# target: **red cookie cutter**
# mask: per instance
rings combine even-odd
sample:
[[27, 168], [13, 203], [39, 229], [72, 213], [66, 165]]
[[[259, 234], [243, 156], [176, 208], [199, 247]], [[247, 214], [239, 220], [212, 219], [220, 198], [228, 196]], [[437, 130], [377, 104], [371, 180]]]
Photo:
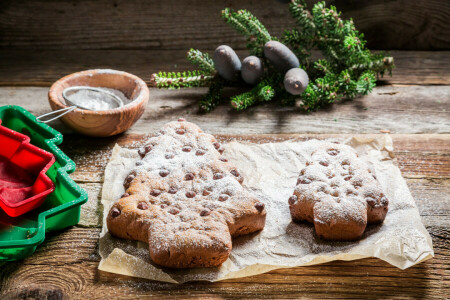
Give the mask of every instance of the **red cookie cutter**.
[[45, 174], [55, 161], [55, 157], [50, 153], [43, 150], [31, 144], [28, 136], [24, 135], [0, 125], [0, 160], [1, 166], [9, 172], [14, 171], [21, 178], [30, 180], [29, 185], [22, 183], [18, 180], [10, 181], [0, 178], [0, 206], [10, 217], [17, 217], [38, 207], [43, 203], [47, 195], [53, 192], [56, 187], [49, 177]]

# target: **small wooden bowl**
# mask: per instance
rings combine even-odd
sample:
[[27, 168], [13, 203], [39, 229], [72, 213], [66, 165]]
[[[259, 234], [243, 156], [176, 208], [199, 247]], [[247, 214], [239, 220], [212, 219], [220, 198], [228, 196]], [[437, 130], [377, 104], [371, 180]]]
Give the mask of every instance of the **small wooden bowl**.
[[145, 82], [138, 77], [125, 72], [106, 69], [95, 69], [74, 73], [64, 77], [55, 82], [51, 87], [48, 94], [49, 102], [52, 110], [56, 110], [69, 107], [65, 103], [62, 93], [65, 88], [73, 86], [86, 86], [112, 88], [121, 91], [128, 98], [133, 101], [121, 107], [103, 111], [93, 111], [77, 109], [61, 117], [62, 121], [68, 126], [77, 132], [88, 136], [105, 137], [115, 135], [123, 132], [129, 129], [142, 115], [145, 109], [149, 99], [149, 90]]

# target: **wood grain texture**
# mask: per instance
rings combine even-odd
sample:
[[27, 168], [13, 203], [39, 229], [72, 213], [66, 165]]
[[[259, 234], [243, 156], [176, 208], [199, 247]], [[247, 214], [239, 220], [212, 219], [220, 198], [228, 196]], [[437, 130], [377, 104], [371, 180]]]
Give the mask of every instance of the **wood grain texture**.
[[[186, 60], [186, 53], [189, 49], [189, 45], [179, 50], [63, 50], [45, 50], [33, 51], [20, 49], [12, 50], [0, 50], [0, 86], [50, 86], [53, 82], [66, 75], [83, 70], [97, 68], [107, 68], [121, 70], [137, 75], [149, 84], [151, 74], [160, 71], [176, 71], [191, 70], [196, 68]], [[396, 66], [391, 77], [387, 75], [379, 80], [383, 84], [404, 84], [425, 85], [450, 84], [450, 51], [388, 51], [394, 57]], [[236, 52], [242, 60], [249, 54], [245, 49]], [[319, 53], [315, 50], [314, 57], [318, 57]], [[208, 51], [212, 55], [213, 49]]]
[[[127, 133], [134, 134], [142, 134], [154, 132], [164, 124], [179, 117], [183, 117], [197, 124], [209, 132], [216, 134], [225, 134], [229, 133], [240, 134], [295, 133], [377, 133], [381, 130], [389, 130], [393, 133], [450, 133], [450, 112], [448, 108], [450, 104], [450, 86], [393, 86], [379, 86], [369, 95], [354, 100], [331, 105], [320, 110], [309, 114], [303, 113], [294, 107], [281, 107], [271, 103], [255, 107], [243, 112], [236, 112], [227, 103], [223, 103], [210, 114], [198, 114], [198, 102], [205, 93], [205, 88], [197, 88], [171, 91], [155, 89], [150, 89], [150, 100], [142, 117]], [[24, 106], [33, 114], [37, 116], [50, 111], [48, 104], [46, 88], [20, 87], [1, 87], [0, 92], [0, 105], [13, 104]], [[54, 128], [64, 133], [71, 133], [59, 120], [50, 124]], [[225, 97], [229, 96], [237, 90], [227, 90]]]
[[350, 262], [333, 262], [322, 265], [275, 270], [265, 274], [239, 279], [228, 280], [216, 283], [200, 282], [177, 285], [127, 277], [100, 271], [96, 268], [100, 259], [97, 253], [99, 229], [91, 229], [73, 228], [59, 234], [51, 235], [33, 256], [21, 262], [9, 263], [0, 270], [1, 299], [11, 299], [31, 297], [43, 298], [51, 296], [57, 299], [69, 298], [80, 299], [99, 299], [151, 297], [155, 298], [170, 297], [184, 298], [199, 297], [223, 297], [236, 299], [247, 298], [297, 298], [301, 297], [312, 298], [349, 298], [385, 297], [394, 298], [429, 298], [442, 299], [448, 295], [450, 278], [448, 267], [450, 261], [448, 253], [449, 242], [448, 217], [424, 217], [423, 221], [428, 231], [432, 232], [432, 237], [436, 258], [402, 271], [376, 259], [366, 259]]
[[[25, 47], [38, 50], [45, 49], [185, 49], [192, 47], [212, 49], [224, 43], [241, 50], [245, 44], [243, 38], [221, 20], [220, 11], [226, 6], [249, 9], [262, 21], [273, 35], [280, 35], [283, 29], [292, 27], [294, 23], [288, 12], [288, 7], [271, 0], [212, 1], [202, 0], [190, 1], [170, 0], [161, 2], [156, 0], [124, 1], [126, 0], [74, 1], [70, 0], [56, 1], [44, 0], [32, 1], [3, 0], [0, 6], [0, 48], [21, 49]], [[417, 0], [413, 2], [406, 2], [399, 0], [385, 1], [377, 0], [353, 1], [335, 0], [330, 2], [343, 12], [343, 18], [352, 17], [358, 29], [366, 35], [370, 49], [410, 49], [423, 50], [450, 49], [450, 25], [447, 19], [450, 6], [449, 1], [431, 0]], [[309, 7], [317, 1], [308, 0]]]

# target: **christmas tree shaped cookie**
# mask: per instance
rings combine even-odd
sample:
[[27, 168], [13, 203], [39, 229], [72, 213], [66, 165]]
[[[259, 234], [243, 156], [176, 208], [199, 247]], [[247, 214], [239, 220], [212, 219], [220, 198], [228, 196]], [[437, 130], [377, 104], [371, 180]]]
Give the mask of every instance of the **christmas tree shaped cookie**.
[[142, 160], [138, 161], [135, 168], [126, 178], [124, 184], [126, 192], [117, 203], [113, 205], [107, 217], [108, 230], [112, 235], [126, 239], [143, 241], [149, 244], [150, 257], [157, 264], [167, 267], [179, 268], [220, 266], [228, 257], [232, 248], [232, 237], [251, 233], [263, 229], [266, 215], [265, 206], [241, 186], [243, 179], [237, 168], [222, 156], [223, 149], [213, 136], [205, 133], [195, 124], [180, 120], [166, 124], [160, 131], [159, 135], [150, 139], [144, 148], [138, 150]]
[[319, 237], [329, 240], [349, 241], [361, 238], [368, 224], [377, 224], [383, 222], [388, 211], [389, 202], [384, 193], [372, 170], [359, 158], [355, 150], [349, 146], [327, 142], [319, 143], [306, 163], [306, 167], [301, 170], [294, 193], [288, 200], [292, 219], [299, 222], [304, 221], [314, 224], [315, 230]]

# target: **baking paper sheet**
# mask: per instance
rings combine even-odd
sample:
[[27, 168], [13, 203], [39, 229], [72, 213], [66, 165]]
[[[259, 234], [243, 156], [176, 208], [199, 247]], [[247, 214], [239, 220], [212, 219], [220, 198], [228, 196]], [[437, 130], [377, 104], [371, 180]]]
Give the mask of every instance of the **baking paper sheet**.
[[388, 214], [383, 224], [368, 227], [362, 239], [356, 242], [328, 242], [317, 238], [312, 225], [292, 223], [287, 200], [292, 193], [300, 170], [304, 167], [306, 160], [311, 152], [312, 141], [300, 142], [289, 141], [277, 143], [253, 144], [234, 141], [225, 145], [224, 156], [238, 167], [245, 179], [244, 184], [266, 205], [267, 213], [266, 225], [263, 231], [233, 240], [233, 249], [228, 260], [220, 268], [172, 269], [162, 268], [152, 263], [148, 253], [148, 244], [116, 238], [107, 233], [106, 216], [112, 204], [119, 199], [124, 190], [122, 183], [139, 158], [136, 150], [132, 150], [115, 146], [105, 172], [102, 194], [102, 203], [104, 207], [103, 228], [101, 234], [99, 249], [102, 259], [99, 266], [100, 270], [131, 276], [173, 283], [181, 283], [194, 280], [216, 281], [226, 279], [255, 275], [275, 269], [318, 264], [335, 260], [353, 260], [368, 257], [377, 257], [399, 268], [404, 269], [428, 259], [434, 256], [431, 239], [421, 221], [420, 215], [408, 188], [395, 162], [392, 141], [389, 135], [365, 138], [355, 137], [340, 141], [353, 147], [374, 171], [386, 195], [390, 201]]

